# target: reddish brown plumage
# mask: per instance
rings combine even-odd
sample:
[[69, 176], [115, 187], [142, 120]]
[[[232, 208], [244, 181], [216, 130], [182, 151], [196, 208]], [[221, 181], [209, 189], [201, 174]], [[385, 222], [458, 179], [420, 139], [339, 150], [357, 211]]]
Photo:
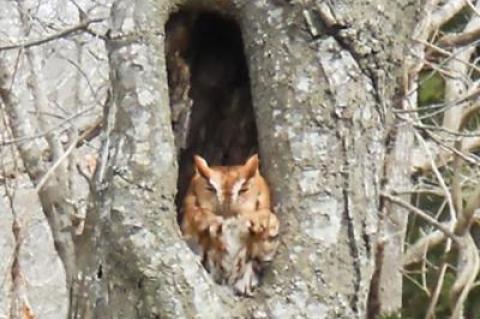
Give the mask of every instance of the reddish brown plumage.
[[232, 286], [236, 292], [245, 295], [250, 295], [258, 282], [257, 273], [262, 269], [264, 264], [272, 260], [278, 244], [276, 239], [279, 229], [279, 223], [278, 219], [271, 209], [269, 188], [266, 182], [258, 170], [258, 156], [254, 155], [248, 159], [244, 165], [234, 166], [217, 166], [209, 167], [207, 162], [199, 156], [195, 156], [194, 160], [196, 171], [183, 202], [183, 218], [181, 226], [184, 236], [190, 243], [195, 245], [202, 256], [206, 268], [210, 271], [217, 282], [226, 283]]

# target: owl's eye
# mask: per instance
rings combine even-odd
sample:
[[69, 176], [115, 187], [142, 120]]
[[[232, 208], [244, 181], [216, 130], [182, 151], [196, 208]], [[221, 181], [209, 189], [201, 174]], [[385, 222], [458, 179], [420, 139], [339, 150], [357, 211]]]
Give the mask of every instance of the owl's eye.
[[247, 187], [243, 187], [245, 188], [241, 188], [239, 191], [239, 194], [242, 194], [248, 191], [248, 188]]
[[213, 186], [209, 185], [207, 185], [206, 189], [210, 192], [215, 193], [217, 192], [215, 188]]

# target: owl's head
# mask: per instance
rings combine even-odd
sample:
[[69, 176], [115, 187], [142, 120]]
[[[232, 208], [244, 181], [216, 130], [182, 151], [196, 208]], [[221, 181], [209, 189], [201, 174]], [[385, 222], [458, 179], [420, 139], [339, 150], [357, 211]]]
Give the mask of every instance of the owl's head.
[[256, 185], [255, 178], [258, 174], [259, 161], [257, 153], [249, 158], [243, 165], [233, 166], [209, 166], [205, 159], [197, 155], [194, 156], [194, 162], [196, 171], [194, 179], [198, 179], [194, 190], [198, 199], [198, 205], [203, 208], [211, 211], [216, 214], [224, 216], [232, 216], [247, 210], [254, 210], [258, 193], [258, 185]]

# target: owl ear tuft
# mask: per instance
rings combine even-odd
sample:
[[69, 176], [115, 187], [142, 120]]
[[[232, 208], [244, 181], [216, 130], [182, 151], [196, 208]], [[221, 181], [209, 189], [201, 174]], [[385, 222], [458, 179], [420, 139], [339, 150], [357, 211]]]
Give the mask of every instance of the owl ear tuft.
[[198, 155], [194, 155], [194, 161], [197, 174], [198, 173], [203, 177], [207, 179], [210, 179], [211, 175], [211, 170], [208, 165], [208, 164], [205, 159]]
[[247, 180], [251, 178], [255, 175], [258, 170], [259, 164], [258, 154], [255, 154], [249, 158], [245, 163], [243, 166], [245, 177]]

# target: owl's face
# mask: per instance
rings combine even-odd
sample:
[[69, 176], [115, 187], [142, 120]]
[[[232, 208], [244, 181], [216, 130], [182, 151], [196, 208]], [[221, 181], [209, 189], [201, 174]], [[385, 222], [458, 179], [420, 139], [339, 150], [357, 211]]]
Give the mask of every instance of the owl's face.
[[195, 188], [198, 200], [198, 205], [203, 208], [207, 209], [216, 214], [224, 216], [232, 216], [240, 213], [244, 211], [251, 211], [255, 210], [256, 203], [258, 192], [254, 178], [258, 171], [258, 157], [254, 154], [244, 165], [236, 166], [217, 166], [209, 167], [206, 161], [199, 156], [195, 156], [196, 178], [198, 181]]

